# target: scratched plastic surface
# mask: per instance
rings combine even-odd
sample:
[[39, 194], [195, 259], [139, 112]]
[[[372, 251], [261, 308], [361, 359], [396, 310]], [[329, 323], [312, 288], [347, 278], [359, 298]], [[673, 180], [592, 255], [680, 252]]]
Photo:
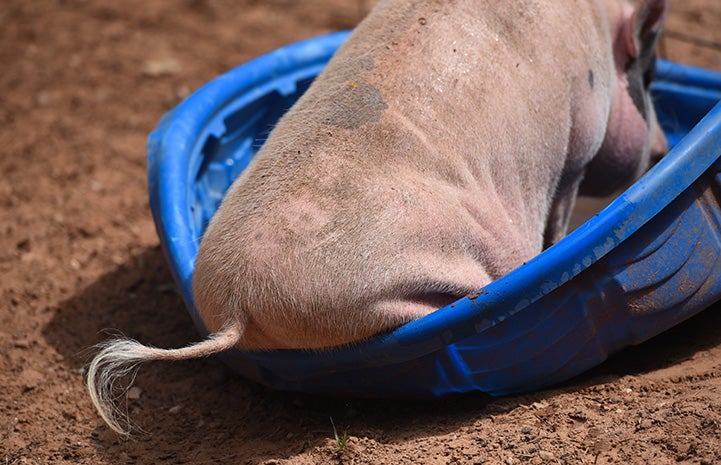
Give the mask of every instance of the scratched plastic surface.
[[[532, 390], [562, 382], [605, 360], [613, 352], [648, 339], [689, 318], [721, 298], [721, 250], [719, 197], [721, 193], [721, 105], [721, 74], [662, 61], [653, 87], [657, 110], [673, 149], [663, 160], [600, 213], [533, 260], [471, 296], [390, 332], [350, 347], [317, 352], [287, 350], [263, 352], [230, 351], [221, 356], [225, 362], [250, 379], [278, 389], [357, 396], [435, 397], [452, 392], [478, 390], [497, 395]], [[337, 33], [284, 47], [235, 69], [206, 84], [164, 117], [148, 141], [150, 202], [159, 236], [177, 284], [201, 334], [208, 333], [192, 306], [191, 278], [200, 236], [230, 183], [247, 166], [271, 127], [309, 85], [348, 33]]]

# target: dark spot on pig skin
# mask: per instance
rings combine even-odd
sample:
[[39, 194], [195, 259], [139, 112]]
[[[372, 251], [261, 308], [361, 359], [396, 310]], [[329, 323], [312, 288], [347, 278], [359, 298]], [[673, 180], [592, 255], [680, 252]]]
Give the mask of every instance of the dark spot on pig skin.
[[593, 91], [594, 85], [594, 75], [592, 70], [589, 70], [588, 75], [588, 81], [590, 89], [592, 89]]
[[368, 83], [352, 81], [338, 91], [332, 100], [333, 104], [330, 115], [323, 121], [327, 124], [347, 129], [356, 129], [370, 122], [374, 122], [379, 120], [382, 113], [388, 106], [383, 99], [380, 91], [374, 86]]

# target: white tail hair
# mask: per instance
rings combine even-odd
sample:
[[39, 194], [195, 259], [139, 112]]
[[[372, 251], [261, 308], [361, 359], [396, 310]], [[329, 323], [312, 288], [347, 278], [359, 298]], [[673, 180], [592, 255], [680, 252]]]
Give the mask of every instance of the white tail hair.
[[[129, 437], [131, 429], [131, 423], [127, 415], [118, 409], [114, 402], [113, 394], [115, 382], [121, 378], [137, 371], [140, 363], [151, 360], [177, 360], [203, 357], [228, 350], [237, 344], [242, 334], [242, 324], [237, 321], [220, 331], [211, 335], [208, 339], [180, 349], [163, 349], [144, 345], [134, 339], [120, 338], [101, 343], [96, 346], [100, 350], [90, 363], [87, 372], [87, 385], [92, 402], [102, 418], [112, 430], [123, 436]], [[121, 420], [126, 426], [121, 425]]]

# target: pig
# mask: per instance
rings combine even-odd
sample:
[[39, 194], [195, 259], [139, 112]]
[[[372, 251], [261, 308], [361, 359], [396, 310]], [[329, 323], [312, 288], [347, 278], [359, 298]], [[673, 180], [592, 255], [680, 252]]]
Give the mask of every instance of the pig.
[[114, 381], [144, 360], [197, 358], [231, 349], [252, 350], [295, 349], [321, 350], [352, 344], [420, 318], [475, 291], [526, 262], [564, 236], [577, 194], [604, 195], [633, 181], [646, 169], [650, 157], [663, 155], [666, 144], [649, 95], [655, 60], [655, 48], [667, 10], [666, 0], [436, 0], [386, 0], [378, 3], [297, 103], [279, 121], [255, 159], [230, 188], [202, 238], [192, 281], [195, 305], [211, 335], [204, 342], [174, 350], [154, 348], [126, 339], [106, 342], [88, 368], [88, 385], [94, 405], [113, 430], [127, 434], [110, 399]]

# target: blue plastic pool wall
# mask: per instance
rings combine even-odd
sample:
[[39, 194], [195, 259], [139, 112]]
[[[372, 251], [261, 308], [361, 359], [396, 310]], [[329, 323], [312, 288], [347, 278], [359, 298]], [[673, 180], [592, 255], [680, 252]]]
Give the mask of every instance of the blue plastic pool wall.
[[[681, 216], [664, 211], [634, 235], [574, 277], [554, 279], [547, 293], [520, 301], [506, 311], [491, 313], [500, 283], [490, 291], [403, 328], [353, 348], [316, 353], [293, 351], [254, 353], [231, 351], [222, 357], [245, 376], [275, 388], [361, 396], [403, 396], [426, 397], [474, 389], [499, 394], [535, 389], [562, 381], [599, 363], [615, 350], [645, 340], [712, 304], [721, 291], [716, 278], [719, 274], [719, 166], [716, 162], [701, 178], [673, 201]], [[322, 42], [304, 43], [274, 53], [252, 68], [262, 73], [273, 62], [273, 72], [262, 78], [229, 74], [226, 78], [234, 82], [233, 92], [220, 85], [208, 104], [215, 112], [178, 123], [171, 113], [163, 121], [176, 127], [162, 124], [149, 141], [151, 198], [164, 198], [173, 205], [152, 205], [157, 224], [162, 210], [176, 211], [178, 218], [190, 215], [193, 220], [171, 226], [163, 245], [188, 305], [192, 309], [190, 282], [199, 237], [233, 179], [246, 167], [277, 120], [307, 88], [346, 34], [335, 34]], [[676, 145], [721, 98], [721, 80], [716, 73], [660, 62], [654, 89], [657, 111], [671, 145]], [[192, 158], [183, 184], [195, 186], [192, 190], [173, 192], [172, 178], [165, 187], [153, 171], [163, 162], [152, 157], [181, 152]], [[462, 321], [442, 332], [426, 330], [441, 326], [436, 321], [455, 309], [474, 315], [471, 324]], [[689, 276], [707, 277], [698, 285]], [[192, 311], [197, 326], [203, 331], [203, 323]], [[175, 144], [177, 150], [158, 149]], [[697, 225], [693, 228], [679, 227], [683, 223]]]

